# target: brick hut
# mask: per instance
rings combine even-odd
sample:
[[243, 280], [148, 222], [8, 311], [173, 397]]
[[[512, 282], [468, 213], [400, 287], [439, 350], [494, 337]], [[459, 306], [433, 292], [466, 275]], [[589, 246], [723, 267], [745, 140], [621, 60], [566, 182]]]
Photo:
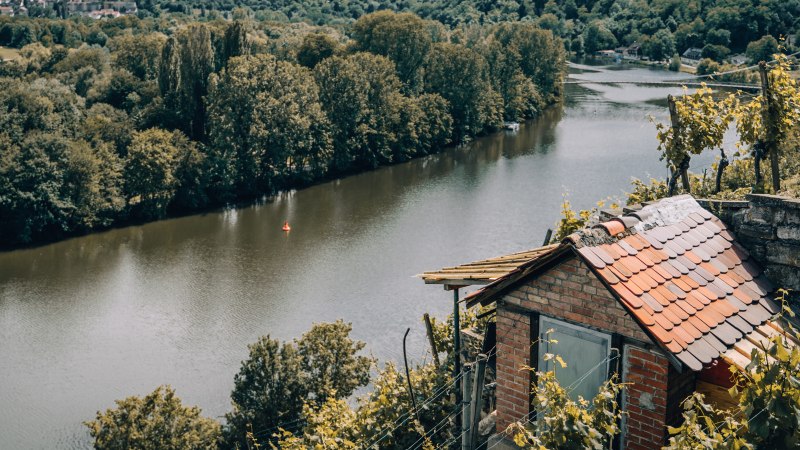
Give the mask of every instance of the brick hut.
[[[720, 404], [730, 400], [724, 393], [730, 385], [729, 364], [744, 369], [754, 346], [783, 330], [772, 318], [780, 309], [772, 298], [773, 288], [757, 264], [717, 217], [705, 210], [689, 195], [663, 200], [571, 235], [560, 244], [539, 248], [533, 257], [478, 281], [486, 286], [465, 298], [468, 306], [496, 304], [496, 443], [514, 448], [503, 432], [510, 423], [531, 418], [531, 371], [521, 370], [524, 365], [547, 371], [552, 363], [541, 358], [546, 353], [557, 353], [567, 361], [568, 368], [556, 371], [562, 385], [571, 387], [573, 396], [593, 397], [599, 386], [615, 372], [629, 385], [622, 398], [622, 408], [627, 412], [618, 446], [629, 449], [658, 449], [666, 443], [666, 426], [680, 421], [680, 402], [694, 391], [703, 391]], [[538, 337], [558, 340], [558, 344], [536, 343]]]

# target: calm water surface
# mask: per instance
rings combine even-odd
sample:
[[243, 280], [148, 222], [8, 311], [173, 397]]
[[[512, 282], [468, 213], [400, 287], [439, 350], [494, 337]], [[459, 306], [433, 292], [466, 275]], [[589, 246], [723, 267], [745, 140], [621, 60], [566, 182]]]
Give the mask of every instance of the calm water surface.
[[[430, 269], [540, 246], [547, 229], [557, 221], [564, 191], [575, 206], [585, 208], [602, 198], [621, 195], [632, 177], [665, 176], [665, 170], [657, 157], [654, 127], [646, 118], [647, 114], [665, 120], [665, 96], [681, 89], [592, 84], [568, 85], [565, 104], [524, 125], [517, 134], [499, 133], [442, 154], [292, 192], [260, 205], [175, 219], [91, 235], [33, 249], [0, 253], [0, 449], [87, 448], [91, 442], [81, 423], [125, 396], [147, 394], [160, 384], [171, 384], [185, 403], [199, 405], [207, 416], [221, 416], [227, 411], [234, 377], [250, 343], [265, 333], [284, 340], [300, 336], [313, 323], [341, 318], [353, 323], [353, 336], [369, 343], [367, 349], [383, 361], [401, 358], [403, 332], [411, 326], [410, 356], [419, 361], [426, 351], [421, 314], [445, 315], [451, 308], [451, 295], [437, 286], [426, 286], [412, 275]], [[681, 75], [638, 68], [588, 67], [571, 75], [584, 80], [664, 79]], [[279, 230], [285, 219], [293, 226], [289, 234]]]

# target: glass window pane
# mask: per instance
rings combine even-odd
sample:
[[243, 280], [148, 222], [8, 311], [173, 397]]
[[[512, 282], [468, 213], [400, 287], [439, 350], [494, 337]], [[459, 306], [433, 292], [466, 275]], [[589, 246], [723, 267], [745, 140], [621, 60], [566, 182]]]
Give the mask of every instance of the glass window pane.
[[[562, 386], [570, 392], [570, 398], [577, 399], [579, 395], [588, 400], [592, 399], [597, 393], [600, 386], [606, 381], [608, 372], [608, 364], [606, 360], [610, 350], [610, 335], [598, 332], [541, 316], [540, 321], [539, 370], [545, 371], [556, 370], [556, 377]], [[561, 356], [567, 364], [567, 368], [561, 368], [554, 360], [544, 361], [543, 357], [546, 352]], [[553, 330], [548, 335], [547, 330]]]

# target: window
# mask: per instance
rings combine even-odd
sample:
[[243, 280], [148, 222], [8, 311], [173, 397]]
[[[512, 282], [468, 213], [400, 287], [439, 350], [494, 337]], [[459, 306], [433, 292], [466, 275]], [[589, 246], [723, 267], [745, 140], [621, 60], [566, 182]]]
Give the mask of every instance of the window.
[[[556, 370], [556, 377], [562, 386], [570, 392], [570, 398], [577, 399], [579, 395], [588, 400], [592, 399], [597, 394], [599, 387], [608, 379], [609, 367], [608, 358], [610, 353], [611, 341], [611, 335], [570, 324], [544, 316], [540, 316], [539, 328], [538, 367], [540, 371]], [[567, 364], [567, 368], [562, 368], [553, 360], [545, 361], [543, 358], [546, 353], [556, 354], [562, 357]], [[548, 335], [548, 330], [553, 330]]]

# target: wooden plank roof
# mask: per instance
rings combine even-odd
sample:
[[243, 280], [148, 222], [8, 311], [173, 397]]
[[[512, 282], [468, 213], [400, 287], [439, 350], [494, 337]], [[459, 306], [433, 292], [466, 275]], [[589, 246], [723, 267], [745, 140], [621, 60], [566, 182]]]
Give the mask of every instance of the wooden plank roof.
[[472, 262], [452, 267], [446, 267], [436, 271], [430, 271], [417, 275], [427, 284], [441, 284], [456, 287], [460, 286], [485, 285], [505, 276], [522, 266], [547, 254], [558, 247], [558, 243], [525, 251]]

